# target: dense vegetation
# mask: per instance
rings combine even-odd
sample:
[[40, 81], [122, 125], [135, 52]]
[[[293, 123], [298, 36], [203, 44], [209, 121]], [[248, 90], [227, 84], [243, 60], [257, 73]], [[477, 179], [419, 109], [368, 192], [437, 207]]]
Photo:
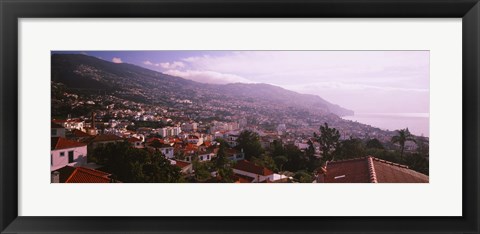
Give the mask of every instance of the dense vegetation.
[[104, 166], [102, 170], [112, 174], [112, 178], [127, 183], [160, 183], [183, 182], [179, 168], [173, 165], [171, 165], [169, 160], [159, 153], [152, 153], [146, 150], [133, 148], [126, 142], [102, 145], [89, 152], [89, 161], [91, 161]]
[[[319, 145], [322, 156], [319, 158], [312, 141], [308, 142], [309, 147], [302, 151], [296, 146], [292, 144], [283, 145], [280, 141], [274, 141], [269, 148], [265, 149], [262, 148], [257, 134], [249, 131], [243, 131], [240, 135], [237, 148], [244, 150], [246, 159], [250, 160], [257, 164], [265, 167], [276, 172], [283, 171], [289, 171], [295, 173], [294, 178], [300, 181], [310, 180], [315, 170], [324, 165], [326, 161], [337, 160], [343, 160], [356, 158], [370, 156], [405, 165], [411, 169], [429, 175], [428, 142], [420, 138], [416, 139], [407, 129], [398, 130], [398, 135], [393, 137], [390, 144], [382, 144], [377, 138], [363, 140], [356, 138], [351, 138], [344, 140], [340, 140], [340, 134], [335, 128], [331, 128], [326, 123], [320, 127], [320, 134], [314, 133], [313, 138]], [[414, 151], [405, 151], [405, 144], [408, 140], [417, 143], [417, 149]]]
[[[392, 144], [387, 147], [376, 138], [364, 140], [353, 138], [341, 140], [337, 130], [325, 124], [319, 128], [321, 133], [313, 135], [312, 139], [317, 142], [322, 153], [321, 158], [316, 150], [314, 144], [310, 139], [307, 149], [301, 150], [293, 144], [283, 145], [280, 141], [275, 141], [266, 149], [262, 148], [259, 137], [256, 133], [249, 131], [242, 131], [237, 141], [239, 150], [243, 149], [246, 159], [256, 164], [267, 168], [275, 172], [291, 172], [295, 180], [301, 182], [311, 182], [314, 177], [314, 172], [330, 160], [342, 160], [370, 156], [405, 165], [411, 169], [429, 175], [428, 142], [420, 138], [416, 139], [408, 133], [408, 129], [398, 130], [398, 135], [392, 138]], [[180, 170], [158, 152], [153, 153], [147, 150], [132, 148], [127, 142], [100, 146], [89, 152], [89, 160], [104, 166], [103, 170], [112, 174], [113, 178], [124, 182], [150, 182], [154, 183], [173, 182], [234, 182], [234, 176], [232, 168], [234, 163], [227, 158], [227, 143], [220, 139], [216, 139], [220, 144], [217, 156], [208, 162], [200, 162], [197, 156], [193, 155], [192, 162], [195, 173], [193, 177], [182, 177]], [[399, 138], [409, 139], [417, 144], [416, 151], [405, 151], [405, 140]], [[185, 155], [175, 154], [180, 159]]]

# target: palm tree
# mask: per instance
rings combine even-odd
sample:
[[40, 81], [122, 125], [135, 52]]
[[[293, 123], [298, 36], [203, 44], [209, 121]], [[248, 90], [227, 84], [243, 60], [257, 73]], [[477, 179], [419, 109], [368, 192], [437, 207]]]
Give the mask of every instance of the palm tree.
[[405, 146], [405, 144], [407, 141], [411, 141], [416, 143], [416, 141], [413, 135], [409, 132], [408, 128], [404, 129], [403, 129], [397, 130], [398, 134], [398, 135], [392, 137], [391, 142], [395, 144], [396, 143], [398, 143], [400, 145], [401, 151], [401, 159], [403, 159], [403, 155]]

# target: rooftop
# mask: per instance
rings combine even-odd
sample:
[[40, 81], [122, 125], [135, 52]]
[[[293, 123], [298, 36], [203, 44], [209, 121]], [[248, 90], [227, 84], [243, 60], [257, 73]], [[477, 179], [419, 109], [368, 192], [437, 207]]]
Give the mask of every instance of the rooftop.
[[51, 172], [59, 171], [59, 182], [62, 183], [110, 183], [112, 179], [108, 178], [110, 174], [100, 171], [92, 169], [81, 167], [76, 167], [66, 166]]
[[51, 140], [51, 150], [55, 150], [73, 148], [86, 146], [86, 144], [70, 140], [60, 137], [52, 137]]
[[338, 161], [328, 162], [326, 166], [325, 177], [325, 183], [429, 183], [429, 177], [421, 173], [411, 170], [406, 166], [369, 156], [360, 158]]
[[233, 169], [235, 169], [252, 173], [259, 175], [267, 176], [273, 174], [273, 171], [263, 167], [255, 165], [255, 164], [246, 160], [240, 160], [234, 165]]

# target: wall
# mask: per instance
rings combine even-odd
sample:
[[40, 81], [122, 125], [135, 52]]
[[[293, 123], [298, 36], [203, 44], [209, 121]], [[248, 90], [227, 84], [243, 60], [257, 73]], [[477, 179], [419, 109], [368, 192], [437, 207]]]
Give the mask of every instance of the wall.
[[[67, 165], [73, 166], [77, 166], [88, 163], [87, 162], [87, 146], [83, 146], [81, 147], [71, 148], [56, 150], [51, 151], [51, 171], [61, 168]], [[72, 163], [68, 163], [68, 152], [70, 151], [74, 151], [74, 162]], [[61, 152], [64, 152], [64, 156], [60, 156]]]

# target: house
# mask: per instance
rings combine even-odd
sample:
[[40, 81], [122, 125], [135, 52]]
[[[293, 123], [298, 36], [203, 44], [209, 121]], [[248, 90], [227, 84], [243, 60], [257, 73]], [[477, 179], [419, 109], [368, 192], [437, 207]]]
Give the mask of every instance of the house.
[[216, 156], [216, 153], [214, 149], [208, 149], [205, 151], [199, 151], [198, 153], [198, 157], [199, 161], [208, 161], [212, 160], [212, 158]]
[[69, 165], [70, 166], [79, 166], [87, 163], [87, 144], [74, 141], [70, 140], [60, 137], [51, 137], [51, 171], [55, 170], [62, 167]]
[[52, 121], [60, 125], [69, 130], [77, 129], [83, 131], [85, 126], [85, 121], [81, 119], [76, 119], [58, 120], [55, 119]]
[[429, 183], [429, 178], [428, 176], [410, 169], [406, 166], [369, 156], [360, 158], [328, 162], [325, 167], [320, 169], [315, 182], [320, 183]]
[[97, 170], [87, 168], [83, 167], [77, 167], [65, 166], [55, 170], [51, 172], [51, 183], [108, 183], [119, 182], [112, 179], [111, 174]]
[[237, 132], [230, 132], [225, 135], [225, 140], [228, 144], [232, 148], [237, 146], [238, 144], [237, 139], [238, 141], [239, 135]]
[[186, 141], [187, 139], [187, 143], [191, 144], [195, 144], [195, 145], [199, 146], [203, 144], [203, 138], [198, 137], [200, 136], [192, 135], [188, 135]]
[[227, 156], [229, 160], [236, 161], [244, 160], [244, 154], [243, 150], [241, 151], [234, 149], [230, 148], [226, 150]]
[[198, 127], [198, 123], [192, 122], [190, 123], [186, 123], [181, 126], [181, 130], [187, 132], [196, 132]]
[[93, 136], [87, 133], [77, 129], [73, 129], [68, 135], [68, 138], [72, 140], [79, 141], [83, 141]]
[[181, 172], [184, 174], [192, 174], [193, 172], [193, 167], [191, 163], [181, 161], [177, 160], [171, 160], [172, 164], [180, 168]]
[[142, 145], [142, 140], [135, 137], [131, 137], [126, 140], [133, 146], [131, 147], [138, 148], [144, 148], [143, 143]]
[[51, 124], [51, 137], [65, 137], [66, 133], [66, 129], [61, 125], [52, 121]]
[[258, 166], [253, 163], [246, 160], [239, 160], [233, 167], [233, 172], [241, 176], [251, 178], [251, 182], [254, 183], [263, 182], [268, 180], [273, 182], [274, 178], [274, 172], [266, 168], [259, 166]]
[[97, 148], [98, 146], [105, 145], [109, 143], [116, 143], [123, 142], [126, 140], [125, 139], [115, 135], [111, 134], [104, 134], [100, 135], [97, 135], [85, 140], [84, 142], [88, 143], [89, 147], [90, 147], [93, 149]]
[[156, 139], [147, 144], [147, 148], [156, 152], [160, 152], [168, 159], [174, 158], [174, 144], [176, 143], [171, 143], [167, 144], [163, 143], [165, 141]]

